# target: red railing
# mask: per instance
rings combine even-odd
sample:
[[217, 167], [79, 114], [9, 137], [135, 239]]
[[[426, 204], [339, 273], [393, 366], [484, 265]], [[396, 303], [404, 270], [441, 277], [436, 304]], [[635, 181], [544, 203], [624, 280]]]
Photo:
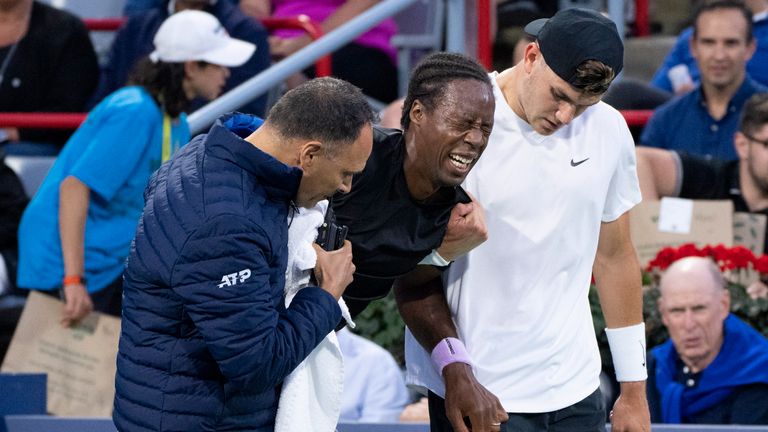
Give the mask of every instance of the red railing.
[[113, 18], [90, 18], [82, 19], [87, 29], [91, 31], [115, 31], [119, 29], [125, 21], [125, 18], [121, 17], [117, 17]]
[[60, 129], [77, 129], [85, 119], [88, 113], [38, 112], [31, 113], [9, 112], [0, 113], [0, 127], [33, 128]]
[[649, 0], [636, 0], [635, 3], [636, 8], [635, 10], [635, 14], [636, 36], [650, 36], [649, 11]]
[[[486, 69], [490, 70], [492, 66], [492, 43], [490, 39], [491, 15], [491, 4], [490, 0], [477, 0], [476, 5], [477, 10], [478, 30], [477, 40], [478, 46], [477, 56], [478, 60]], [[635, 30], [636, 36], [646, 36], [650, 35], [649, 13], [649, 0], [635, 0]]]
[[[296, 29], [300, 29], [306, 32], [313, 41], [318, 39], [324, 35], [324, 33], [320, 24], [312, 20], [307, 15], [299, 15], [294, 18], [270, 18], [261, 20], [262, 24], [269, 30], [289, 28]], [[331, 64], [331, 55], [326, 55], [317, 60], [315, 64], [316, 76], [321, 77], [332, 75]]]
[[[299, 15], [293, 18], [270, 18], [261, 20], [262, 24], [269, 30], [282, 29], [299, 29], [304, 31], [313, 41], [318, 39], [324, 35], [321, 25], [305, 15]], [[83, 20], [87, 28], [91, 31], [115, 31], [125, 22], [125, 18], [120, 17], [118, 18], [101, 18], [97, 19], [91, 18]], [[316, 76], [320, 77], [332, 75], [331, 64], [331, 57], [328, 55], [320, 58], [315, 64]]]
[[640, 127], [645, 126], [652, 114], [653, 110], [624, 110], [620, 112], [624, 117], [629, 127]]
[[[67, 113], [38, 112], [34, 113], [0, 113], [0, 127], [37, 128], [64, 129], [76, 129], [84, 120], [87, 114], [85, 113]], [[627, 110], [621, 112], [630, 127], [643, 126], [646, 124], [652, 112], [651, 110]]]

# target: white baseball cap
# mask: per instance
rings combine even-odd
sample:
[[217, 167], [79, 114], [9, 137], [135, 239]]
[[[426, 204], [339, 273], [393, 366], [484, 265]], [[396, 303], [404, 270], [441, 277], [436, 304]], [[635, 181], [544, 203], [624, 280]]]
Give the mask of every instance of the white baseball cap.
[[242, 65], [251, 57], [256, 48], [255, 44], [230, 37], [224, 28], [214, 16], [206, 12], [195, 10], [186, 10], [173, 14], [162, 23], [154, 38], [155, 49], [149, 56], [153, 62], [161, 61], [169, 63], [178, 63], [188, 61], [202, 61], [221, 66], [234, 67]]

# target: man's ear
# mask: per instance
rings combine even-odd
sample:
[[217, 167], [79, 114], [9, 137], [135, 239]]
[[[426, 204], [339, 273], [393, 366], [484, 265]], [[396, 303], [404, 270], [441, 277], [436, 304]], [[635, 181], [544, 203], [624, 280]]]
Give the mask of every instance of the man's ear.
[[740, 160], [747, 160], [748, 155], [749, 140], [742, 132], [738, 131], [734, 133], [733, 142], [734, 147], [737, 154]]
[[185, 77], [191, 77], [195, 75], [199, 70], [200, 66], [197, 61], [185, 61], [184, 64]]
[[425, 115], [426, 114], [424, 105], [422, 104], [420, 100], [416, 99], [412, 104], [409, 112], [409, 116], [412, 124], [416, 125], [420, 125], [423, 123]]
[[316, 162], [317, 157], [322, 153], [323, 149], [322, 143], [318, 141], [306, 141], [299, 145], [298, 166], [305, 171], [313, 166]]
[[667, 325], [666, 315], [664, 311], [663, 298], [660, 296], [661, 297], [657, 298], [656, 305], [662, 320], [662, 322], [666, 327]]
[[535, 64], [537, 59], [541, 56], [540, 48], [536, 42], [530, 42], [525, 48], [523, 58], [523, 63], [525, 72], [529, 74], [532, 70]]
[[720, 300], [722, 307], [721, 313], [721, 317], [723, 321], [727, 318], [730, 313], [731, 298], [729, 289], [727, 287], [723, 289], [722, 297]]

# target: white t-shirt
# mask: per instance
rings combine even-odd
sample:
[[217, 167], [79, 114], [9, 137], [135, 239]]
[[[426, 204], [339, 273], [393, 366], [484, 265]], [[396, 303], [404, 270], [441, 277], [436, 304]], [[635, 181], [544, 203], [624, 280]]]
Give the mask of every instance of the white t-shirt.
[[[549, 136], [539, 135], [508, 106], [492, 74], [496, 103], [494, 128], [485, 152], [463, 185], [484, 207], [490, 239], [451, 266], [445, 275], [446, 297], [459, 333], [474, 363], [474, 372], [479, 382], [497, 396], [507, 412], [530, 413], [549, 412], [569, 406], [587, 397], [598, 388], [601, 367], [588, 300], [588, 293], [601, 223], [615, 220], [641, 201], [636, 171], [634, 144], [624, 119], [615, 109], [602, 102], [589, 108], [571, 123]], [[444, 396], [444, 384], [431, 362], [428, 354], [409, 333], [406, 338], [407, 382]]]

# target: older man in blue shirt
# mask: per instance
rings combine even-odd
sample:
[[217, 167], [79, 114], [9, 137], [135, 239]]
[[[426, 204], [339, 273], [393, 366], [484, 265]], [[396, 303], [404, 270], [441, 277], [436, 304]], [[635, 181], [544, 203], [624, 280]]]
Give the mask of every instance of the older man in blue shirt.
[[753, 81], [746, 73], [746, 64], [752, 56], [756, 46], [752, 31], [752, 14], [742, 3], [732, 0], [721, 0], [703, 5], [696, 13], [691, 48], [701, 74], [701, 83], [692, 91], [661, 106], [653, 115], [640, 138], [643, 145], [687, 152], [693, 154], [727, 160], [735, 160], [737, 156], [732, 145], [732, 138], [737, 129], [738, 117], [742, 106], [751, 95], [768, 89]]

